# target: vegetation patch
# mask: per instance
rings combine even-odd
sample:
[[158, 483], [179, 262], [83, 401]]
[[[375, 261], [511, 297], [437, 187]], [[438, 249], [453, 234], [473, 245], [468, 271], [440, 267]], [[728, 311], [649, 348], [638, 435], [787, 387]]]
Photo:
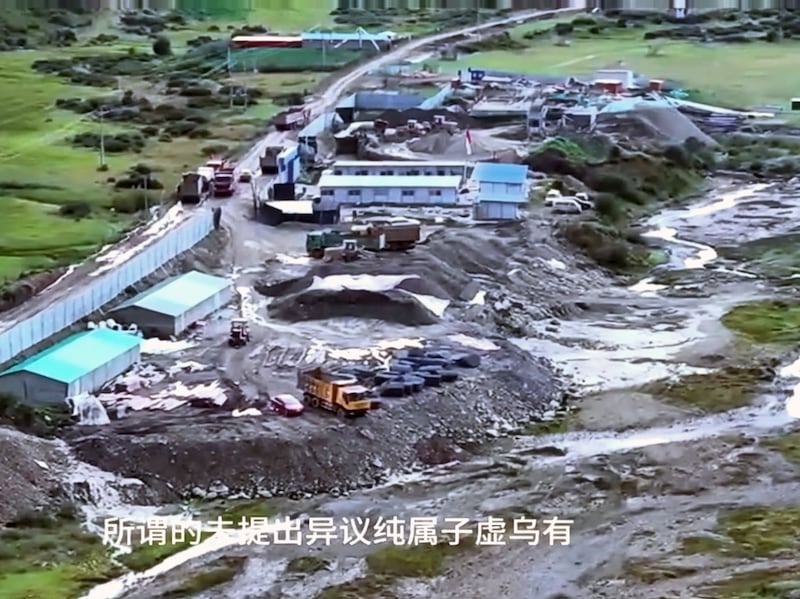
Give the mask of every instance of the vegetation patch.
[[684, 542], [684, 549], [686, 554], [707, 553], [749, 559], [781, 556], [795, 556], [800, 548], [800, 540], [795, 533], [800, 525], [800, 507], [790, 507], [755, 507], [736, 510], [723, 515], [719, 519], [715, 532], [717, 536], [689, 537]]
[[651, 249], [644, 245], [640, 237], [627, 232], [628, 223], [644, 212], [645, 207], [654, 203], [681, 199], [698, 190], [706, 175], [713, 167], [714, 158], [698, 141], [691, 138], [680, 146], [668, 146], [662, 150], [632, 151], [610, 143], [604, 138], [572, 139], [560, 137], [545, 141], [530, 153], [525, 161], [531, 169], [565, 179], [574, 178], [593, 191], [596, 218], [590, 217], [560, 223], [560, 232], [568, 241], [579, 248], [600, 265], [619, 270], [624, 270], [652, 265], [655, 258]]
[[242, 557], [231, 557], [225, 556], [207, 565], [205, 571], [193, 575], [176, 588], [163, 594], [163, 599], [183, 599], [217, 587], [233, 580], [243, 569], [246, 559]]
[[754, 241], [734, 246], [717, 247], [718, 253], [725, 258], [745, 262], [748, 270], [755, 271], [767, 278], [788, 285], [795, 285], [795, 280], [791, 278], [800, 270], [800, 234], [787, 234]]
[[717, 413], [744, 407], [750, 404], [760, 383], [771, 378], [773, 373], [768, 369], [756, 367], [727, 367], [715, 372], [706, 374], [690, 374], [673, 381], [669, 380], [652, 383], [643, 387], [641, 391], [683, 406], [698, 409], [705, 413]]
[[772, 568], [735, 574], [729, 577], [724, 581], [709, 586], [703, 589], [703, 596], [710, 596], [716, 599], [789, 599], [800, 588], [800, 577], [796, 571], [778, 569]]
[[330, 565], [330, 561], [314, 556], [301, 556], [290, 560], [287, 564], [286, 571], [292, 573], [312, 574], [327, 569]]
[[119, 557], [119, 561], [132, 571], [139, 572], [147, 570], [157, 565], [169, 557], [194, 546], [212, 536], [212, 532], [191, 533], [187, 532], [186, 538], [179, 542], [172, 542], [169, 538], [165, 544], [151, 543], [138, 543], [133, 545], [130, 552]]
[[66, 511], [53, 517], [32, 515], [0, 530], [0, 595], [5, 599], [76, 599], [93, 586], [109, 580], [123, 573], [122, 569], [113, 562], [109, 548], [102, 545], [101, 539], [84, 531], [77, 520], [75, 514]]
[[367, 557], [367, 566], [371, 573], [384, 576], [426, 578], [437, 576], [443, 572], [446, 559], [454, 555], [464, 552], [466, 548], [474, 547], [474, 541], [469, 540], [456, 545], [451, 545], [447, 543], [441, 543], [434, 545], [420, 545], [408, 547], [400, 547], [390, 546], [379, 549]]
[[623, 573], [625, 577], [634, 579], [647, 584], [652, 584], [666, 580], [677, 579], [695, 574], [698, 570], [697, 568], [670, 563], [667, 561], [656, 561], [658, 562], [636, 560], [627, 562], [624, 567]]
[[738, 305], [722, 317], [722, 323], [728, 328], [745, 336], [755, 342], [762, 343], [794, 344], [800, 340], [800, 302], [790, 301], [768, 300]]
[[777, 450], [789, 461], [800, 466], [800, 433], [793, 433], [766, 439], [761, 442], [765, 446]]
[[369, 574], [359, 579], [346, 583], [329, 587], [320, 592], [314, 599], [397, 599], [397, 595], [391, 592], [391, 587], [395, 579], [388, 576]]

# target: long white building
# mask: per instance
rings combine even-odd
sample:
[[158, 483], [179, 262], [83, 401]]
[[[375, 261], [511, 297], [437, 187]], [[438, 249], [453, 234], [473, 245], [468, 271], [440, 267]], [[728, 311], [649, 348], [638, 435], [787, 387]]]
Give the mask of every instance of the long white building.
[[413, 205], [454, 205], [458, 202], [459, 194], [463, 179], [460, 175], [443, 176], [375, 175], [370, 176], [340, 175], [325, 173], [319, 180], [320, 197], [317, 209], [323, 211], [337, 210], [341, 205], [367, 205], [374, 204]]
[[467, 167], [465, 161], [351, 161], [344, 160], [335, 162], [331, 170], [334, 175], [352, 176], [465, 176]]

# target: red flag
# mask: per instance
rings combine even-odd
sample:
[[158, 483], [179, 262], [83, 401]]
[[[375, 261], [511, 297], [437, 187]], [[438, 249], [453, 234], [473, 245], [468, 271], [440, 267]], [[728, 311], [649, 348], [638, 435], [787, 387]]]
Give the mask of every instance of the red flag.
[[465, 130], [465, 143], [467, 155], [471, 155], [472, 153], [472, 140], [471, 135], [469, 130]]

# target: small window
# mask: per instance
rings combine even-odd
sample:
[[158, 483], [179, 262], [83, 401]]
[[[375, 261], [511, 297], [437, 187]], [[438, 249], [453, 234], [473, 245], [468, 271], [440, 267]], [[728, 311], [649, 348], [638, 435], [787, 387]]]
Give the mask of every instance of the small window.
[[414, 190], [402, 190], [402, 196], [405, 197], [413, 197], [415, 194]]
[[339, 176], [340, 176], [344, 173], [343, 172], [341, 169], [338, 169], [334, 170], [334, 175]]
[[408, 173], [409, 176], [418, 176], [420, 175], [420, 171], [416, 169], [412, 170], [409, 170]]
[[348, 196], [353, 197], [360, 197], [361, 195], [361, 190], [348, 190]]
[[431, 196], [437, 197], [442, 196], [442, 191], [440, 190], [432, 190], [431, 192]]
[[433, 176], [434, 174], [434, 172], [432, 171], [425, 171], [424, 174], [426, 176]]
[[437, 170], [437, 175], [440, 176], [446, 176], [446, 171], [442, 169], [438, 169], [440, 170]]
[[383, 176], [391, 176], [393, 175], [393, 171], [389, 170], [382, 170], [384, 171], [380, 171], [380, 175]]
[[360, 170], [356, 172], [357, 177], [358, 176], [366, 176], [368, 175], [368, 171], [366, 170]]
[[334, 195], [334, 191], [331, 189], [326, 189], [321, 191], [321, 196], [325, 196], [327, 197], [332, 196]]

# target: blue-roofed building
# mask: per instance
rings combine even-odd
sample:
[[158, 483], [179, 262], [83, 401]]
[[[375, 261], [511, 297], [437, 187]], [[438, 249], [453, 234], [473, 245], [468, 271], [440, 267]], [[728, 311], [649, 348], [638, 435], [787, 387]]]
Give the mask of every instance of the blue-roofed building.
[[0, 373], [0, 392], [10, 394], [26, 404], [37, 406], [43, 406], [63, 403], [66, 398], [95, 391], [127, 370], [140, 359], [141, 338], [132, 333], [104, 328], [99, 328], [76, 334]]
[[171, 337], [178, 335], [197, 322], [218, 310], [233, 299], [233, 290], [229, 280], [196, 271], [192, 271], [167, 280], [117, 307], [111, 313], [112, 319], [125, 324], [136, 324], [140, 330], [148, 336]]
[[482, 162], [475, 165], [471, 178], [477, 187], [475, 206], [475, 218], [482, 220], [509, 220], [519, 218], [520, 207], [527, 202], [527, 166], [523, 165], [500, 163], [488, 163]]

